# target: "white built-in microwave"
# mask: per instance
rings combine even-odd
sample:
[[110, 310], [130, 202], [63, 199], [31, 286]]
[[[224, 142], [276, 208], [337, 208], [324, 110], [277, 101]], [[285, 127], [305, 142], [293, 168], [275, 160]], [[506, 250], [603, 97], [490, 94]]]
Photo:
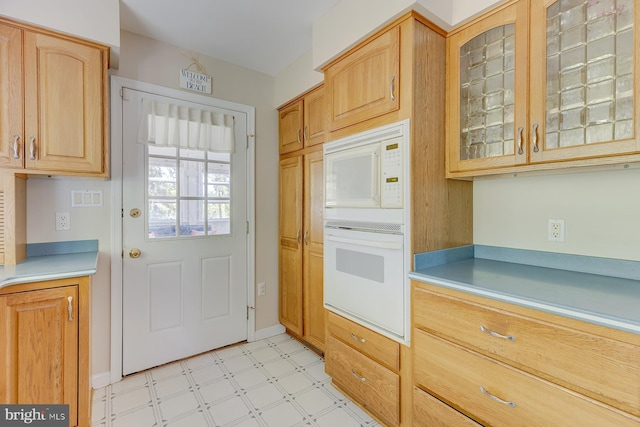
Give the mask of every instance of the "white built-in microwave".
[[371, 134], [369, 138], [364, 138], [353, 140], [347, 139], [324, 144], [325, 202], [325, 208], [365, 208], [402, 209], [404, 204], [404, 175], [405, 140], [402, 135], [395, 135], [391, 133]]

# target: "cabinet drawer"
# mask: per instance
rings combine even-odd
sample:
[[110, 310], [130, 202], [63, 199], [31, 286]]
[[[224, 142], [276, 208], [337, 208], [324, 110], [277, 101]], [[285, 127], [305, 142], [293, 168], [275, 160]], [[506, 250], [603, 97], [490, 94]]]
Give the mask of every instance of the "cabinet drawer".
[[328, 332], [371, 358], [379, 362], [390, 369], [397, 371], [400, 369], [400, 344], [367, 328], [329, 311], [328, 318]]
[[566, 425], [567, 420], [571, 420], [571, 424], [584, 427], [620, 426], [638, 426], [640, 418], [625, 415], [621, 412], [607, 406], [503, 364], [419, 330], [414, 330], [414, 366], [415, 382], [455, 407], [463, 408], [484, 424], [495, 426], [539, 426]]
[[422, 390], [414, 386], [413, 393], [413, 427], [481, 427], [481, 425]]
[[[630, 344], [525, 317], [417, 288], [414, 293], [415, 327], [422, 329], [546, 379], [636, 415], [640, 417], [640, 348]], [[494, 336], [492, 332], [502, 336]]]
[[399, 425], [400, 383], [399, 375], [386, 368], [333, 337], [329, 336], [326, 343], [325, 364], [326, 373], [332, 377], [333, 381], [347, 392], [360, 404], [387, 424], [395, 426]]

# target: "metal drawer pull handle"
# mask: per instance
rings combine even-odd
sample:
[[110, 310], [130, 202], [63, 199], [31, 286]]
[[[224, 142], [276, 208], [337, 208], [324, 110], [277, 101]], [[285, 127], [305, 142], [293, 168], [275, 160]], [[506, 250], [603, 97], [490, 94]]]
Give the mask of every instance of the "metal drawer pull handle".
[[533, 150], [535, 153], [539, 152], [539, 149], [537, 141], [538, 139], [537, 131], [538, 127], [538, 124], [533, 124], [532, 141], [533, 146]]
[[497, 402], [508, 406], [512, 408], [516, 408], [516, 403], [512, 401], [507, 401], [503, 400], [496, 396], [488, 392], [485, 388], [481, 386], [480, 389], [481, 392], [493, 400]]
[[297, 142], [299, 145], [302, 141], [301, 140], [301, 136], [302, 130], [300, 129], [298, 129], [297, 136]]
[[366, 343], [366, 340], [363, 338], [359, 337], [353, 333], [350, 334], [353, 339], [362, 343]]
[[30, 153], [30, 160], [35, 160], [35, 153], [36, 149], [35, 142], [35, 137], [30, 137], [30, 145], [29, 149]]
[[503, 335], [496, 332], [490, 330], [481, 325], [480, 328], [481, 331], [490, 335], [497, 338], [505, 339], [510, 341], [514, 341], [516, 340], [515, 336], [507, 335]]
[[351, 368], [351, 372], [353, 376], [362, 382], [365, 382], [366, 380], [366, 378], [361, 376], [358, 374], [352, 369]]
[[68, 299], [68, 305], [67, 309], [68, 313], [68, 321], [71, 322], [73, 321], [73, 314], [72, 316], [73, 311], [72, 300], [73, 302], [73, 297], [70, 296], [66, 299]]
[[19, 153], [19, 142], [20, 136], [18, 135], [14, 135], [13, 138], [14, 139], [13, 144], [13, 149], [14, 153], [13, 157], [14, 159], [18, 159], [20, 158]]
[[308, 133], [308, 125], [306, 125], [304, 126], [303, 137], [304, 141], [308, 141], [309, 140]]
[[395, 89], [394, 85], [395, 81], [395, 76], [392, 76], [390, 82], [390, 88], [389, 86], [390, 92], [390, 97], [391, 101], [395, 101], [394, 89]]
[[524, 153], [523, 148], [523, 134], [524, 128], [522, 127], [518, 127], [518, 131], [517, 144], [518, 149], [517, 151], [519, 155], [522, 155]]

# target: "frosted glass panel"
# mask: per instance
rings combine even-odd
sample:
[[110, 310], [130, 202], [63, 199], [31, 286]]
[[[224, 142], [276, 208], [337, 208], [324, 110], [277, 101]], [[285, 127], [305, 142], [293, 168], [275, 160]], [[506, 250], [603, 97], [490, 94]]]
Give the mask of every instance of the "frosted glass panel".
[[460, 65], [461, 85], [460, 90], [461, 160], [465, 160], [513, 154], [514, 150], [513, 140], [514, 136], [514, 25], [510, 24], [492, 29], [474, 38], [460, 48]]
[[559, 0], [547, 9], [547, 30], [546, 145], [546, 149], [596, 143], [633, 137], [633, 0]]

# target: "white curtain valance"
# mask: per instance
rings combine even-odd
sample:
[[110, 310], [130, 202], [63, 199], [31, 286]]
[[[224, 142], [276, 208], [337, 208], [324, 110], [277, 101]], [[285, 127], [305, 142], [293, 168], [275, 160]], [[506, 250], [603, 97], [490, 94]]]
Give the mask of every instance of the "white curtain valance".
[[234, 121], [233, 116], [180, 105], [156, 101], [142, 98], [142, 109], [138, 132], [138, 142], [144, 144], [152, 144], [156, 146], [162, 146], [218, 152], [233, 153], [235, 148]]

